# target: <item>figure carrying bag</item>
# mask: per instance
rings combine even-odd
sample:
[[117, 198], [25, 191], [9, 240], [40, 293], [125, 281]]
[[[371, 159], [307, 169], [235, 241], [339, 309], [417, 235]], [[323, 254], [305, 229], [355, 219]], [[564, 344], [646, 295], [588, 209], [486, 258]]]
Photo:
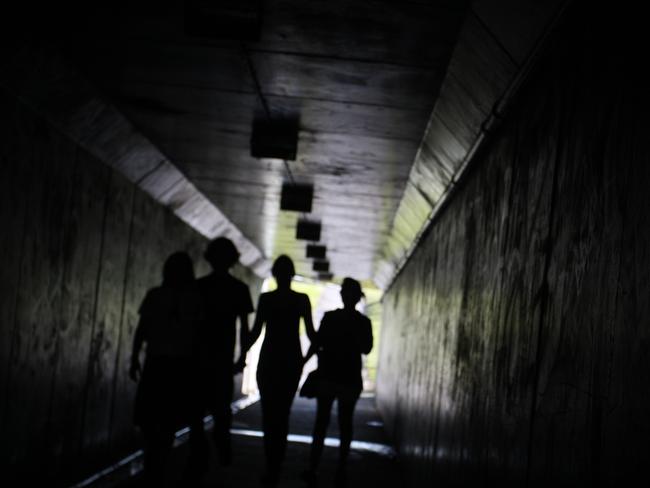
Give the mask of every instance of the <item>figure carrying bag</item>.
[[310, 372], [302, 386], [299, 393], [300, 397], [312, 398], [316, 397], [318, 393], [320, 380], [320, 375], [318, 369], [317, 369]]

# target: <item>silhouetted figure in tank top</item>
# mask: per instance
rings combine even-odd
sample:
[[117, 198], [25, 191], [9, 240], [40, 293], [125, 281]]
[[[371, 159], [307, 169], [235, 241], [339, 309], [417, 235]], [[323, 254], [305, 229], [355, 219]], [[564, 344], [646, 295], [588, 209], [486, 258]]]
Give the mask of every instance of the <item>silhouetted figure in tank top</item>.
[[[231, 404], [233, 396], [233, 375], [241, 372], [245, 364], [245, 346], [248, 342], [248, 314], [254, 311], [248, 286], [230, 274], [229, 269], [239, 260], [239, 254], [233, 242], [223, 236], [210, 242], [203, 256], [212, 267], [212, 273], [197, 280], [197, 286], [204, 302], [205, 314], [198, 331], [195, 351], [194, 374], [194, 394], [190, 432], [190, 454], [185, 474], [186, 481], [190, 481], [200, 479], [208, 468], [208, 444], [204, 434], [203, 417], [209, 412], [213, 417], [214, 424], [212, 436], [221, 464], [228, 466], [231, 462], [231, 445], [230, 430], [232, 419]], [[235, 361], [234, 357], [236, 342], [238, 318], [240, 323], [240, 343], [242, 347], [242, 355]]]
[[338, 486], [345, 486], [347, 479], [346, 466], [353, 433], [353, 415], [355, 406], [363, 388], [361, 372], [362, 366], [361, 355], [371, 352], [373, 341], [371, 322], [366, 316], [357, 311], [355, 307], [363, 295], [360, 284], [352, 278], [345, 278], [342, 283], [341, 294], [344, 308], [325, 313], [305, 361], [316, 351], [318, 355], [317, 413], [314, 427], [309, 469], [303, 473], [303, 479], [310, 484], [315, 483], [333, 402], [337, 399], [340, 437], [339, 459], [336, 480]]
[[[171, 255], [164, 264], [162, 285], [149, 290], [139, 309], [140, 319], [135, 331], [129, 376], [138, 383], [135, 407], [135, 423], [141, 428], [145, 442], [144, 453], [144, 473], [146, 486], [165, 487], [165, 464], [172, 447], [175, 430], [186, 424], [189, 419], [190, 382], [194, 335], [198, 323], [202, 317], [202, 301], [194, 278], [193, 263], [186, 253], [178, 252]], [[143, 369], [139, 359], [142, 345], [146, 343], [146, 356]]]
[[276, 259], [272, 268], [272, 273], [277, 282], [277, 289], [260, 296], [255, 320], [251, 334], [249, 345], [253, 343], [260, 334], [264, 325], [266, 329], [259, 360], [257, 372], [257, 381], [260, 393], [263, 419], [264, 443], [267, 470], [261, 482], [270, 486], [278, 483], [286, 449], [290, 410], [302, 372], [303, 359], [299, 336], [299, 328], [300, 318], [304, 320], [308, 335], [311, 339], [315, 333], [312, 322], [310, 301], [307, 295], [293, 291], [290, 285], [295, 272], [293, 263], [289, 257], [283, 255]]

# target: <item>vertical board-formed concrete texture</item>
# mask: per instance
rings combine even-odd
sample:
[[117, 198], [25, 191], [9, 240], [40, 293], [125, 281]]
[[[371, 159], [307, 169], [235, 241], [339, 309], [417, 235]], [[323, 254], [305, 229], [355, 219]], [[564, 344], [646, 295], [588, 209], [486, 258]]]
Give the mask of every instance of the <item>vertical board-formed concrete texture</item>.
[[569, 12], [497, 131], [492, 134], [444, 211], [439, 215], [384, 298], [384, 313], [377, 400], [402, 456], [412, 486], [620, 486], [646, 473], [650, 458], [647, 440], [650, 435], [650, 389], [646, 373], [650, 370], [650, 167], [647, 132], [648, 93], [632, 24], [619, 22], [609, 13], [601, 17], [579, 10]]
[[[0, 199], [0, 250], [0, 434], [1, 438], [0, 479], [10, 487], [36, 480], [72, 480], [114, 460], [139, 444], [132, 420], [135, 385], [127, 375], [133, 333], [138, 319], [137, 310], [148, 288], [161, 284], [163, 260], [175, 250], [185, 250], [194, 258], [197, 275], [207, 271], [201, 257], [206, 240], [119, 173], [94, 158], [11, 96], [0, 92]], [[242, 268], [237, 273], [249, 283], [253, 294], [259, 286], [259, 278]]]
[[377, 260], [374, 281], [382, 288], [387, 288], [412, 251], [413, 245], [446, 200], [447, 196], [461, 175], [466, 163], [472, 156], [474, 149], [504, 105], [504, 99], [547, 30], [567, 2], [560, 0], [537, 2], [526, 0], [474, 0], [459, 31], [456, 44], [450, 58], [448, 67], [411, 168], [408, 180], [392, 223], [391, 231]]

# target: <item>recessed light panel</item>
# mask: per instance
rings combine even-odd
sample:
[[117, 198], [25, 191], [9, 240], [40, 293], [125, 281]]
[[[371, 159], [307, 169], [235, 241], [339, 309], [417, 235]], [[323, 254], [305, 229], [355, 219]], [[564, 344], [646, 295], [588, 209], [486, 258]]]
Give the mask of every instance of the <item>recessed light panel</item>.
[[318, 275], [318, 279], [322, 281], [332, 281], [333, 277], [333, 273], [326, 272], [328, 273], [319, 273]]
[[320, 245], [309, 244], [306, 248], [306, 257], [311, 258], [321, 259], [325, 259], [326, 255], [326, 246]]
[[313, 185], [299, 184], [285, 183], [282, 188], [281, 199], [281, 209], [285, 210], [303, 212], [307, 213], [311, 212], [313, 196]]
[[296, 234], [296, 238], [301, 240], [316, 241], [320, 241], [321, 225], [319, 222], [316, 222], [304, 220], [300, 220], [297, 225]]
[[251, 141], [251, 156], [258, 158], [273, 158], [287, 160], [296, 160], [298, 136], [298, 123], [296, 119], [286, 118], [270, 118], [261, 117], [254, 120]]
[[313, 262], [312, 270], [316, 271], [323, 272], [329, 272], [329, 262], [325, 260], [317, 260]]

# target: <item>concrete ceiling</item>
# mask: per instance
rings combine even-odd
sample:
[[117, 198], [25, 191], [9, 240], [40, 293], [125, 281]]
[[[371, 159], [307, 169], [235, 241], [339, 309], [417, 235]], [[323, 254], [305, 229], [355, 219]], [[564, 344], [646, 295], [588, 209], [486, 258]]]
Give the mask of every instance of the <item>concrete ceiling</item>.
[[[321, 243], [327, 246], [333, 277], [352, 276], [387, 288], [452, 195], [480, 147], [498, 125], [543, 48], [545, 41], [571, 0], [475, 0], [469, 5], [459, 1], [337, 0], [188, 0], [165, 7], [152, 0], [137, 2], [115, 0], [109, 4], [89, 3], [82, 9], [56, 4], [35, 13], [25, 4], [3, 17], [18, 34], [0, 47], [0, 87], [31, 107], [90, 153], [118, 171], [207, 238], [224, 235], [234, 240], [242, 252], [241, 262], [262, 276], [267, 276], [271, 259], [281, 253], [292, 255], [302, 276], [315, 276], [311, 260], [305, 257], [306, 242], [294, 238], [299, 213], [280, 210], [280, 193], [283, 182], [314, 184], [314, 209], [305, 217], [322, 223]], [[249, 154], [253, 120], [266, 112], [269, 116], [291, 116], [299, 120], [298, 154], [296, 160], [256, 159]], [[203, 4], [207, 13], [232, 20], [198, 35], [186, 32], [184, 5]], [[261, 11], [257, 41], [239, 39], [238, 17], [252, 18]]]
[[[68, 41], [67, 50], [81, 70], [164, 155], [269, 258], [285, 253], [294, 258], [300, 275], [315, 276], [311, 260], [305, 257], [306, 242], [295, 239], [295, 225], [301, 214], [280, 210], [280, 192], [283, 181], [314, 184], [314, 205], [308, 218], [322, 223], [321, 243], [327, 246], [330, 269], [337, 277], [350, 275], [363, 280], [373, 279], [377, 259], [389, 238], [396, 212], [446, 71], [466, 9], [466, 2], [448, 1], [407, 2], [403, 1], [270, 0], [263, 2], [259, 41], [220, 40], [185, 32], [183, 3], [165, 7], [153, 3], [139, 8], [127, 5], [89, 12], [80, 33]], [[265, 102], [272, 114], [299, 118], [298, 154], [295, 161], [252, 158], [249, 151], [253, 119], [262, 112]], [[225, 1], [218, 8], [254, 12], [257, 2]], [[262, 92], [256, 89], [255, 76]]]

